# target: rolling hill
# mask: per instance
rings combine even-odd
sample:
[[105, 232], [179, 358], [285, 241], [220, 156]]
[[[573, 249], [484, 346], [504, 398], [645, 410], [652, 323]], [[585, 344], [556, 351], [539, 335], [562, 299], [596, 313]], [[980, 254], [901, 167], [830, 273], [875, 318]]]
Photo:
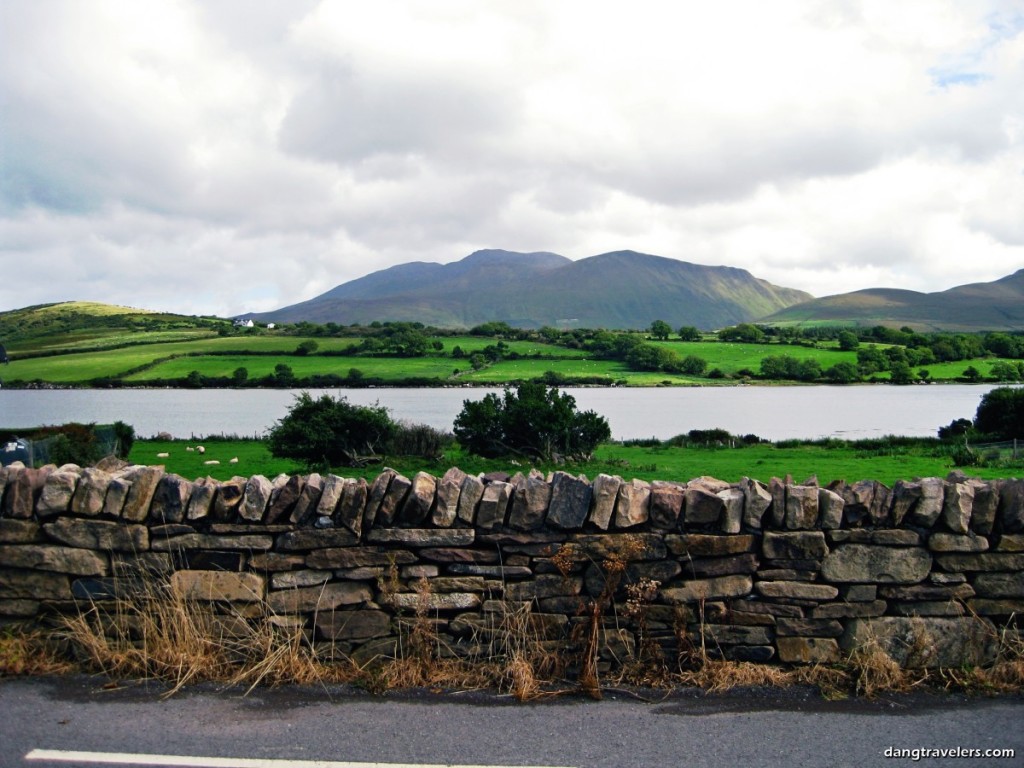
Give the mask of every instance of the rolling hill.
[[869, 289], [815, 299], [773, 313], [762, 318], [762, 322], [773, 325], [814, 325], [829, 324], [907, 326], [918, 331], [977, 331], [1024, 330], [1024, 268], [993, 282], [962, 285], [942, 292], [927, 293], [885, 288]]
[[689, 325], [711, 329], [752, 320], [812, 298], [808, 293], [769, 284], [743, 269], [705, 266], [632, 251], [617, 251], [574, 261], [550, 252], [524, 253], [484, 249], [451, 264], [415, 262], [392, 267], [340, 285], [313, 299], [270, 312], [251, 315], [256, 321], [366, 323], [377, 320], [416, 321], [441, 327], [468, 327], [488, 321], [503, 321], [518, 327], [562, 326], [577, 327], [644, 328], [659, 317], [674, 326]]

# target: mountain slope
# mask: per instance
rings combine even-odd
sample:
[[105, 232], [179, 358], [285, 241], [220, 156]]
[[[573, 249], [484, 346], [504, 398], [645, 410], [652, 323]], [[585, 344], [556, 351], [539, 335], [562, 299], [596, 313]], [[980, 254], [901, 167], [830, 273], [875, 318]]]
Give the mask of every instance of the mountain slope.
[[520, 253], [492, 250], [476, 252], [458, 262], [444, 265], [419, 263], [401, 265], [343, 284], [309, 301], [252, 317], [265, 321], [290, 322], [301, 321], [351, 323], [390, 320], [417, 321], [440, 326], [470, 326], [496, 320], [522, 327], [556, 325], [584, 327], [643, 328], [659, 317], [674, 326], [685, 325], [712, 328], [747, 321], [810, 298], [810, 294], [773, 285], [739, 268], [704, 266], [631, 251], [617, 251], [574, 261], [552, 253]]
[[766, 324], [788, 325], [835, 324], [907, 326], [919, 331], [937, 331], [1024, 330], [1024, 268], [1013, 274], [992, 282], [963, 285], [942, 292], [926, 293], [895, 289], [868, 289], [816, 299], [770, 314], [762, 319]]

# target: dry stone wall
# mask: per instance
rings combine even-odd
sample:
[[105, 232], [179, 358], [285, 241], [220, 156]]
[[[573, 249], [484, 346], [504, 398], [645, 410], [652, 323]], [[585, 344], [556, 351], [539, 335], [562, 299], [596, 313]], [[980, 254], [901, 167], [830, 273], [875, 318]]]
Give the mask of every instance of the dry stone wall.
[[[999, 632], [1024, 611], [1024, 480], [982, 481], [958, 475], [885, 485], [872, 481], [828, 485], [746, 479], [732, 484], [705, 477], [683, 482], [628, 480], [601, 474], [592, 481], [565, 473], [473, 476], [454, 468], [439, 478], [423, 472], [409, 478], [387, 468], [372, 481], [320, 475], [187, 480], [156, 467], [84, 468], [73, 466], [31, 468], [15, 465], [0, 470], [0, 621], [41, 620], [133, 594], [147, 575], [167, 579], [172, 589], [234, 618], [271, 617], [362, 661], [395, 653], [401, 617], [426, 609], [449, 653], [464, 653], [509, 610], [530, 605], [534, 626], [547, 640], [565, 642], [616, 578], [621, 578], [603, 614], [603, 663], [620, 665], [636, 651], [640, 630], [672, 657], [681, 642], [704, 642], [712, 652], [736, 660], [794, 663], [833, 662], [872, 637], [904, 665], [931, 667], [982, 663], [991, 659]], [[630, 584], [648, 587], [641, 614], [626, 604]]]

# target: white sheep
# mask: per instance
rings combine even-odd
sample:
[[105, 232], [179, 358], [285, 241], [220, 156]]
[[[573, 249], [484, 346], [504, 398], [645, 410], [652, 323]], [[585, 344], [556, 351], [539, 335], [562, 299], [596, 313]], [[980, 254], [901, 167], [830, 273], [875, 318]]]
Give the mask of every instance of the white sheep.
[[228, 461], [231, 464], [237, 464], [239, 461], [238, 457], [234, 457]]
[[204, 465], [219, 465], [221, 461], [215, 460], [206, 460], [208, 461], [204, 461]]
[[157, 458], [168, 458], [170, 454], [167, 452], [161, 452], [157, 454]]
[[193, 447], [187, 446], [186, 449], [187, 452], [194, 452], [195, 450]]
[[201, 445], [200, 445], [196, 447], [196, 451], [201, 454], [205, 453], [205, 447]]

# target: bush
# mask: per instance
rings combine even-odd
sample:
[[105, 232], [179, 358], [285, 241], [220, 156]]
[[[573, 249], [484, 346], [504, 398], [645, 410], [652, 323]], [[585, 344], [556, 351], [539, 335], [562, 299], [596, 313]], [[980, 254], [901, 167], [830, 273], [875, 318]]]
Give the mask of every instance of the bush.
[[526, 455], [538, 459], [551, 460], [558, 454], [568, 457], [589, 459], [597, 445], [611, 437], [607, 420], [592, 411], [577, 412], [575, 398], [539, 381], [519, 383], [514, 392], [506, 387], [502, 398], [492, 392], [477, 402], [466, 400], [454, 423], [454, 432], [461, 445], [472, 453], [491, 458], [514, 454]]
[[272, 456], [283, 458], [290, 458], [305, 462], [309, 467], [328, 467], [334, 465], [356, 465], [364, 463], [366, 457], [376, 454], [395, 433], [396, 427], [385, 408], [350, 405], [345, 398], [334, 399], [328, 394], [315, 400], [305, 391], [298, 395], [289, 413], [269, 431], [268, 442]]
[[1011, 439], [1024, 436], [1024, 389], [1018, 388], [1001, 387], [994, 389], [982, 396], [974, 421], [975, 429], [985, 434], [1004, 439]]

